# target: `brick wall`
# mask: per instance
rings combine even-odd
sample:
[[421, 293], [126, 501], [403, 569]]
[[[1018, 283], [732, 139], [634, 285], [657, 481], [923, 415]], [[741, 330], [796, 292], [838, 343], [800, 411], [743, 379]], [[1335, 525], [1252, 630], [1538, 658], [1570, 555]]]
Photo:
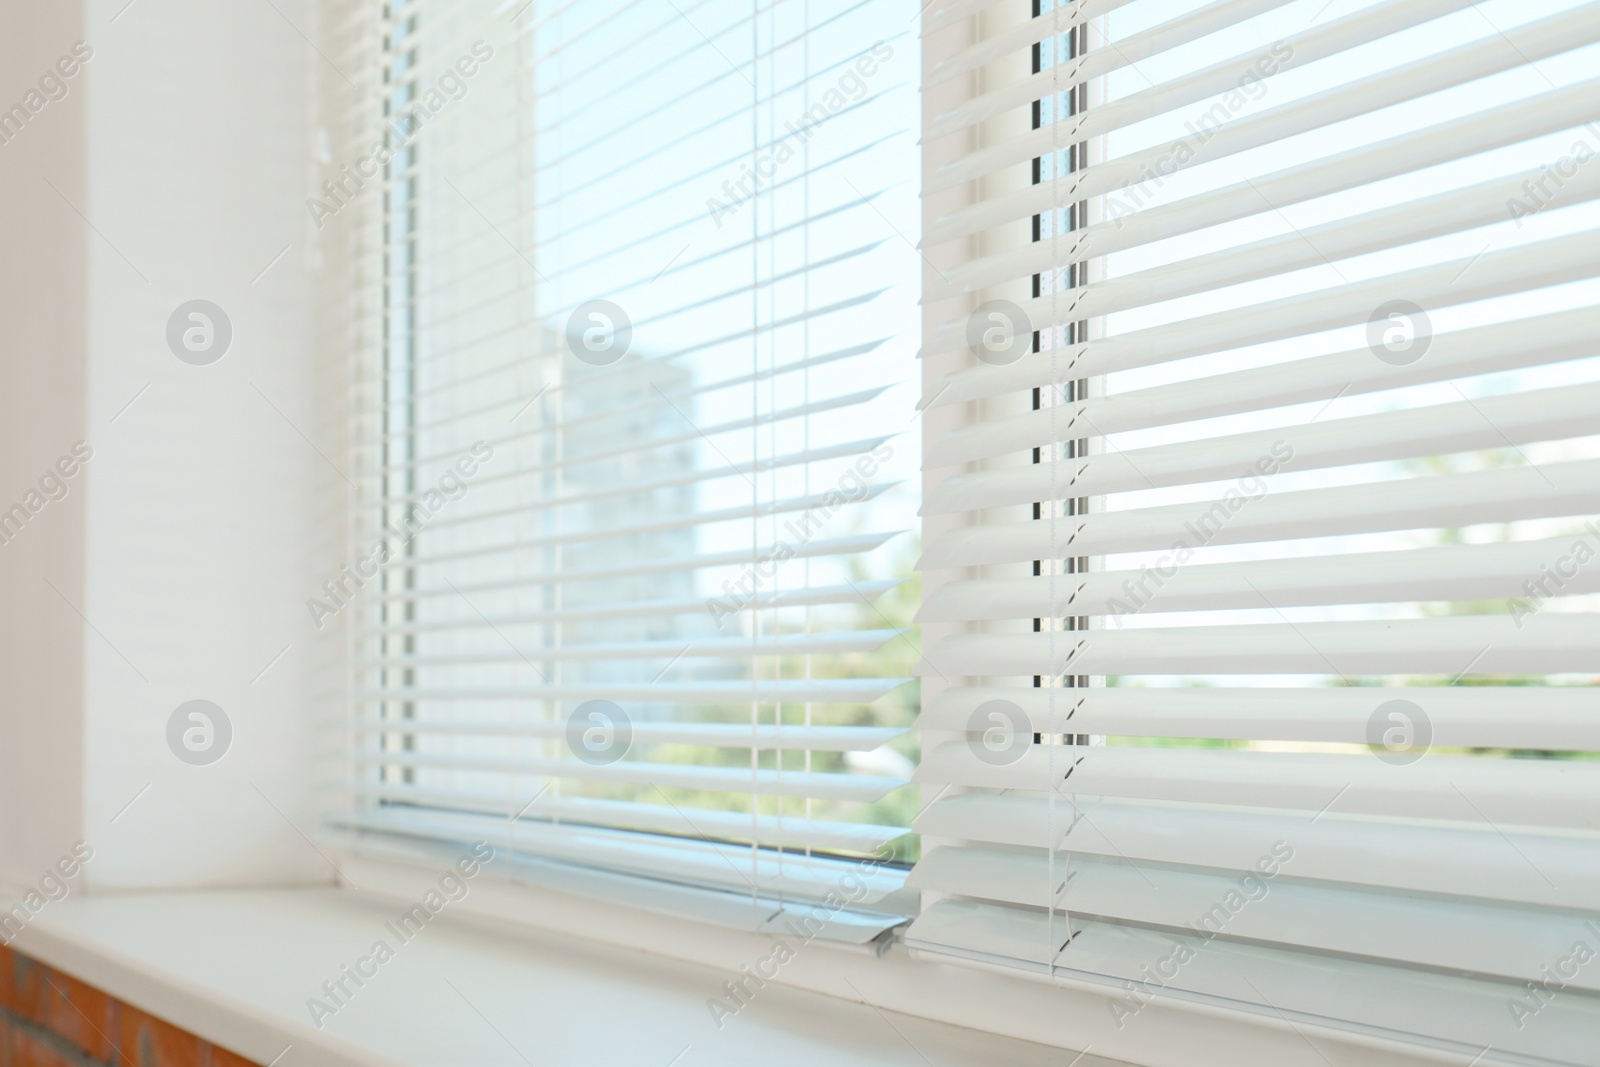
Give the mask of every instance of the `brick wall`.
[[0, 945], [0, 1067], [254, 1067], [250, 1061], [208, 1043], [118, 1000], [95, 988]]

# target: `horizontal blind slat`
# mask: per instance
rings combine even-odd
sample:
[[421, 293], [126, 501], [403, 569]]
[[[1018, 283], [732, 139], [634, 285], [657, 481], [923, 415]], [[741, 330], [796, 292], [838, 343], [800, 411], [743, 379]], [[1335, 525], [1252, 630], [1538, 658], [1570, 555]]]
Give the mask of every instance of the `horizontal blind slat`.
[[918, 816], [915, 829], [926, 835], [1033, 848], [1049, 848], [1108, 859], [1129, 859], [1245, 873], [1253, 869], [1275, 841], [1290, 841], [1295, 849], [1294, 874], [1299, 877], [1433, 894], [1465, 894], [1479, 898], [1567, 908], [1588, 907], [1600, 892], [1600, 870], [1592, 861], [1593, 839], [1488, 826], [1483, 820], [1420, 825], [1416, 822], [1352, 815], [1335, 808], [1312, 821], [1303, 813], [1248, 806], [1232, 807], [1077, 796], [1068, 804], [1062, 796], [1019, 792], [943, 795]]
[[[1514, 610], [1519, 602], [1531, 612], [1533, 596], [1543, 605], [1553, 598], [1600, 593], [1600, 569], [1584, 570], [1577, 562], [1600, 555], [1600, 532], [1562, 538], [1231, 563], [1177, 565], [1174, 556], [1150, 568], [1089, 573], [1066, 579], [1048, 577], [959, 581], [945, 585], [925, 601], [917, 616], [918, 622], [996, 620], [1077, 615], [1110, 616], [1109, 625], [1120, 625], [1122, 615], [1245, 608], [1436, 601], [1499, 600]], [[1556, 565], [1573, 569], [1572, 577], [1547, 577]], [[1528, 584], [1543, 580], [1546, 592], [1529, 593]]]
[[[791, 725], [690, 722], [640, 722], [629, 727], [632, 740], [640, 744], [677, 744], [740, 749], [844, 751], [871, 751], [905, 733], [903, 728], [887, 727]], [[568, 732], [565, 724], [507, 721], [501, 722], [454, 719], [440, 721], [389, 719], [360, 722], [353, 728], [359, 733], [420, 736], [526, 737], [563, 738]]]
[[[937, 514], [1077, 496], [1211, 482], [1218, 480], [1496, 448], [1589, 435], [1599, 428], [1591, 415], [1600, 398], [1600, 383], [1559, 387], [1278, 428], [1087, 457], [1071, 463], [952, 476], [929, 493], [923, 512]], [[1265, 495], [1265, 489], [1250, 487], [1250, 496]]]
[[1097, 630], [1092, 632], [988, 634], [944, 638], [927, 651], [916, 673], [982, 677], [1010, 674], [1056, 677], [1066, 673], [1117, 675], [1142, 674], [1340, 674], [1348, 677], [1390, 674], [1438, 674], [1454, 677], [1470, 669], [1479, 674], [1550, 674], [1600, 672], [1600, 613], [1562, 613], [1521, 617], [1508, 614], [1355, 622], [1288, 622], [1218, 626], [1173, 626]]
[[1026, 413], [1000, 423], [981, 423], [955, 430], [928, 445], [929, 466], [949, 466], [1072, 439], [1087, 430], [1103, 435], [1336, 398], [1553, 363], [1600, 354], [1600, 309], [1590, 306], [1432, 335], [1425, 360], [1402, 366], [1374, 359], [1370, 347], [1186, 380]]
[[1193, 538], [1216, 545], [1488, 523], [1593, 514], [1600, 487], [1600, 460], [1550, 463], [1272, 493], [1243, 508], [1218, 529], [1213, 521], [1195, 534], [1214, 502], [1171, 504], [1112, 512], [1092, 513], [1054, 524], [1035, 522], [999, 522], [950, 530], [928, 544], [920, 566], [932, 570], [1090, 554], [1170, 548], [1178, 539]]
[[1332, 807], [1347, 813], [1487, 823], [1502, 826], [1553, 826], [1600, 832], [1600, 763], [1585, 761], [1432, 756], [1406, 765], [1387, 764], [1366, 754], [1336, 755], [1132, 747], [1030, 746], [1010, 764], [991, 759], [982, 741], [947, 741], [926, 754], [913, 779], [918, 782], [1181, 802], [1243, 805], [1320, 812]]
[[[865, 823], [795, 818], [696, 808], [692, 816], [680, 808], [659, 804], [577, 798], [553, 798], [532, 788], [513, 794], [515, 821], [529, 820], [654, 831], [690, 837], [705, 835], [734, 841], [752, 837], [773, 846], [851, 852], [870, 852], [906, 833], [906, 828]], [[367, 783], [355, 787], [355, 793], [399, 810], [418, 808], [481, 813], [503, 818], [507, 807], [506, 796], [402, 785]]]
[[608, 764], [592, 764], [580, 760], [432, 755], [413, 751], [390, 751], [362, 754], [357, 764], [376, 767], [430, 768], [521, 776], [535, 776], [608, 783], [626, 783], [761, 796], [808, 797], [869, 803], [904, 785], [905, 780], [880, 776], [797, 771], [754, 770], [747, 768], [621, 761]]

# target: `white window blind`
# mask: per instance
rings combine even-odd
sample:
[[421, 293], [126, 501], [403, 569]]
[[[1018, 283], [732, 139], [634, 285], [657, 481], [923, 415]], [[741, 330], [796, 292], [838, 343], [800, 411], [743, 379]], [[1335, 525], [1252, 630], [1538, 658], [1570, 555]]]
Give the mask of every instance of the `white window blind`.
[[378, 575], [357, 592], [335, 580], [354, 658], [348, 806], [335, 820], [369, 850], [487, 839], [525, 876], [745, 926], [779, 923], [785, 904], [842, 896], [826, 935], [866, 941], [900, 921], [903, 874], [877, 852], [909, 823], [910, 591], [916, 485], [897, 491], [918, 462], [913, 375], [917, 342], [916, 7], [909, 3], [594, 0], [505, 4], [416, 1], [351, 7], [349, 49], [369, 55], [376, 92], [341, 137], [357, 155], [381, 140], [394, 152], [379, 178], [347, 197], [351, 254], [362, 272], [352, 346], [365, 353], [356, 459], [363, 502], [351, 552]]
[[923, 857], [909, 881], [925, 895], [907, 938], [916, 949], [1104, 987], [1109, 1024], [1133, 1028], [1145, 1004], [1170, 996], [1396, 1034], [1483, 1062], [1594, 1063], [1600, 1043], [1600, 543], [1599, 316], [1600, 3], [1442, 0], [947, 1], [925, 14], [925, 243], [935, 270], [927, 297], [923, 712]]

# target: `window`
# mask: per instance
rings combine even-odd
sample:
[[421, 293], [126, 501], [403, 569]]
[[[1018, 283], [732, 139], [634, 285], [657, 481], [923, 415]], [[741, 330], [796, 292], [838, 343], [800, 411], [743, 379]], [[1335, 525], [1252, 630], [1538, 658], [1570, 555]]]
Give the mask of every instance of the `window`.
[[376, 596], [335, 583], [327, 606], [349, 627], [355, 662], [349, 808], [336, 820], [370, 846], [485, 839], [512, 852], [525, 874], [746, 926], [775, 921], [774, 903], [820, 900], [873, 859], [828, 936], [865, 941], [902, 920], [901, 872], [880, 851], [909, 825], [914, 585], [918, 301], [915, 5], [907, 3], [534, 3], [392, 3], [382, 14], [383, 93], [348, 137], [354, 146], [385, 145], [380, 196], [349, 197], [366, 281], [355, 292], [365, 354], [356, 574], [378, 574]]
[[930, 48], [926, 242], [947, 275], [929, 294], [925, 636], [922, 781], [937, 797], [917, 823], [926, 853], [910, 881], [928, 895], [907, 939], [924, 951], [1103, 984], [1118, 1029], [1160, 995], [1395, 1032], [1554, 1061], [1592, 1057], [1600, 976], [1600, 875], [1600, 700], [1596, 700], [1596, 419], [1596, 98], [1600, 6], [1592, 2], [1078, 2], [945, 6], [943, 48]]
[[353, 699], [341, 825], [367, 850], [417, 851], [482, 838], [504, 847], [519, 876], [653, 909], [761, 930], [864, 873], [829, 935], [1099, 989], [1118, 1031], [1160, 996], [1549, 1062], [1582, 1058], [1600, 1018], [1600, 652], [1600, 436], [1596, 436], [1600, 1], [1586, 0], [957, 0], [415, 3], [382, 7], [380, 41], [356, 34], [383, 87], [334, 137], [354, 161], [326, 208], [346, 215], [359, 398], [352, 567], [329, 584], [326, 617], [349, 637]]

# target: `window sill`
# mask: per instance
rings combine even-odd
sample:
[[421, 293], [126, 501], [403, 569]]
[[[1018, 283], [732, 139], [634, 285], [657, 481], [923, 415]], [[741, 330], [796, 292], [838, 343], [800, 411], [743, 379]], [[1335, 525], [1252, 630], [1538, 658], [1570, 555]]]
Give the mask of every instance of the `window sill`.
[[[899, 943], [880, 956], [869, 946], [807, 942], [740, 1009], [715, 1017], [711, 1002], [734, 1006], [723, 985], [772, 955], [774, 938], [618, 907], [486, 876], [404, 944], [387, 927], [437, 883], [438, 869], [345, 854], [340, 870], [359, 887], [90, 895], [49, 905], [15, 941], [14, 947], [202, 1037], [277, 1067], [602, 1062], [670, 1065], [839, 1063], [1106, 1067], [1272, 1063], [1278, 1067], [1461, 1065], [1456, 1050], [1422, 1048], [1378, 1034], [1338, 1029], [1307, 1017], [1277, 1018], [1156, 993], [1137, 1017], [1117, 1028], [1106, 1003], [1121, 987], [1042, 980], [915, 956]], [[307, 1001], [314, 996], [333, 1006], [322, 986], [367, 956], [380, 938], [400, 947], [362, 984], [316, 1026]]]
[[[943, 1065], [1060, 1064], [1060, 1050], [923, 1019], [883, 1013], [861, 1004], [770, 983], [718, 1028], [706, 1004], [721, 996], [728, 971], [544, 931], [493, 929], [466, 916], [442, 915], [403, 943], [387, 927], [406, 908], [380, 895], [341, 889], [284, 889], [194, 893], [148, 893], [76, 898], [49, 906], [13, 943], [20, 950], [212, 1042], [280, 1067], [559, 1063], [718, 1064], [917, 1064], [925, 1049]], [[347, 978], [345, 1004], [315, 1026], [306, 1001], [314, 996], [333, 1003], [321, 986], [370, 953], [379, 938], [399, 947], [359, 989]]]

